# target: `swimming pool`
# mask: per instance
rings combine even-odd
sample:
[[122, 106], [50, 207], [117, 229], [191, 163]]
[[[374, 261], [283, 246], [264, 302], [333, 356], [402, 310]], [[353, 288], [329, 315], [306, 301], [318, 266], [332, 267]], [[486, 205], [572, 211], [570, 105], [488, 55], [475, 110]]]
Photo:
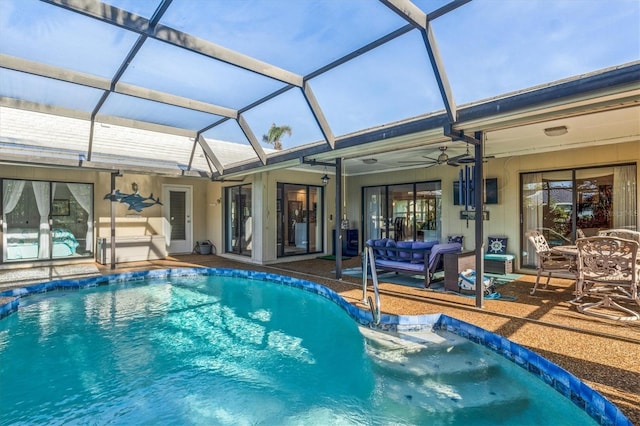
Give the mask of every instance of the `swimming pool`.
[[[370, 313], [358, 310], [329, 289], [310, 282], [277, 275], [210, 268], [205, 270], [158, 271], [46, 284], [13, 292], [21, 295], [60, 287], [56, 292], [22, 298], [18, 312], [0, 320], [0, 380], [10, 391], [0, 392], [1, 423], [75, 423], [286, 424], [542, 424], [586, 424], [611, 417], [619, 424], [624, 417], [599, 394], [578, 390], [584, 410], [579, 408], [572, 382], [566, 381], [570, 398], [563, 397], [543, 381], [565, 382], [560, 369], [549, 376], [549, 368], [539, 368], [539, 379], [480, 344], [475, 328], [445, 316], [421, 317], [382, 317], [382, 322], [396, 333], [383, 335], [357, 325], [370, 323]], [[537, 359], [511, 345], [519, 363], [538, 364]], [[106, 283], [115, 284], [77, 291], [72, 289]]]

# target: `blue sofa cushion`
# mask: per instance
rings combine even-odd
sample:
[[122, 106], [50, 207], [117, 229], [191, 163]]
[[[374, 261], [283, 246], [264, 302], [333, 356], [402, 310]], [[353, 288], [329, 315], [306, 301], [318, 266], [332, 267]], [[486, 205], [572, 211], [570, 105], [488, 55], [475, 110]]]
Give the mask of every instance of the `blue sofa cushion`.
[[375, 255], [378, 256], [382, 257], [386, 257], [386, 250], [384, 250], [385, 247], [388, 240], [387, 238], [381, 238], [383, 239], [378, 239], [373, 241], [375, 250]]
[[453, 253], [461, 251], [462, 247], [460, 243], [455, 242], [453, 243], [447, 243], [435, 245], [432, 249], [430, 254], [429, 261], [429, 270], [434, 272], [438, 262], [442, 254], [447, 253]]
[[424, 263], [416, 263], [396, 261], [384, 259], [376, 259], [375, 263], [377, 267], [383, 268], [388, 267], [392, 268], [395, 270], [400, 270], [413, 273], [425, 274], [425, 267]]
[[386, 254], [388, 258], [393, 259], [397, 256], [397, 251], [395, 250], [396, 246], [396, 241], [392, 239], [389, 239], [386, 243], [386, 247], [392, 249], [386, 251]]
[[[398, 249], [412, 249], [413, 243], [415, 242], [411, 241], [397, 241], [396, 245]], [[408, 261], [411, 260], [411, 252], [398, 250], [398, 256], [400, 259]]]
[[[411, 248], [414, 250], [431, 250], [439, 241], [413, 241]], [[424, 261], [424, 253], [414, 252], [413, 255], [413, 261]]]

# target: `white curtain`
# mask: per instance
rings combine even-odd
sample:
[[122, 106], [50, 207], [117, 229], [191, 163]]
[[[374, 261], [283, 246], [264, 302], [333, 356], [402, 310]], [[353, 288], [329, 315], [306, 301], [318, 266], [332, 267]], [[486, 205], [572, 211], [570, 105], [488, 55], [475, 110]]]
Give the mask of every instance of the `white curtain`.
[[93, 214], [92, 203], [93, 197], [92, 186], [85, 184], [76, 184], [68, 183], [67, 186], [72, 195], [81, 207], [88, 213], [87, 224], [87, 231], [85, 249], [91, 253], [93, 246]]
[[[542, 177], [542, 173], [529, 173], [523, 175], [523, 187], [522, 191], [524, 203], [523, 210], [524, 231], [540, 229], [543, 227], [543, 217], [544, 191]], [[525, 241], [526, 253], [523, 253], [522, 265], [534, 265], [536, 261], [535, 248], [523, 234], [523, 240]]]
[[6, 220], [6, 215], [14, 210], [18, 203], [22, 195], [26, 181], [4, 180], [3, 197], [3, 232], [6, 232], [7, 227]]
[[626, 229], [637, 230], [637, 200], [636, 196], [637, 192], [636, 173], [636, 169], [634, 165], [614, 167], [613, 192], [613, 227], [617, 229]]
[[45, 259], [50, 257], [50, 229], [48, 220], [50, 211], [50, 187], [49, 182], [44, 182], [32, 181], [32, 185], [40, 218], [39, 252], [38, 259]]
[[6, 260], [7, 252], [7, 224], [6, 215], [14, 210], [21, 198], [26, 181], [8, 180], [4, 180], [2, 207], [3, 215], [2, 222], [3, 247], [5, 247], [4, 254], [4, 260]]

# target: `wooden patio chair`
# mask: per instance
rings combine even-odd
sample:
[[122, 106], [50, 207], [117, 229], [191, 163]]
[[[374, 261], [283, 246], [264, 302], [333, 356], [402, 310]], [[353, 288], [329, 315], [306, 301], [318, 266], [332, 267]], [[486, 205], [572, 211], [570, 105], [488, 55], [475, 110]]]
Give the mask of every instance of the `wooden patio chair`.
[[547, 241], [543, 234], [536, 230], [529, 230], [526, 235], [531, 243], [535, 248], [537, 257], [537, 275], [535, 285], [529, 294], [534, 295], [539, 284], [540, 278], [543, 273], [547, 274], [547, 278], [543, 288], [547, 288], [552, 274], [560, 273], [565, 275], [570, 274], [575, 274], [575, 266], [572, 258], [559, 254], [553, 252], [549, 246]]
[[[638, 261], [638, 253], [640, 245], [636, 241], [610, 236], [596, 236], [577, 240], [578, 256], [577, 262], [578, 274], [578, 282], [575, 303], [579, 312], [610, 319], [625, 321], [640, 319], [640, 313], [618, 303], [623, 301], [634, 302], [640, 307], [640, 300], [638, 294], [638, 288], [640, 277], [640, 265]], [[594, 297], [601, 300], [595, 302], [582, 302], [583, 297]], [[616, 315], [614, 311], [622, 311], [622, 315]]]

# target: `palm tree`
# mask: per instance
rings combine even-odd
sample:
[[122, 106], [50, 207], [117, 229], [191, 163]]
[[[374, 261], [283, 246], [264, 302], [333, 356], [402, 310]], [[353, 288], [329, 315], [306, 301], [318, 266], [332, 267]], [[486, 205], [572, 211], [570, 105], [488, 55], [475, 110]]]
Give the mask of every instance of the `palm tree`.
[[274, 122], [270, 128], [267, 134], [263, 136], [263, 142], [268, 144], [272, 144], [276, 150], [282, 150], [282, 145], [280, 140], [285, 133], [291, 137], [292, 131], [290, 127], [286, 125], [280, 126], [276, 126]]

